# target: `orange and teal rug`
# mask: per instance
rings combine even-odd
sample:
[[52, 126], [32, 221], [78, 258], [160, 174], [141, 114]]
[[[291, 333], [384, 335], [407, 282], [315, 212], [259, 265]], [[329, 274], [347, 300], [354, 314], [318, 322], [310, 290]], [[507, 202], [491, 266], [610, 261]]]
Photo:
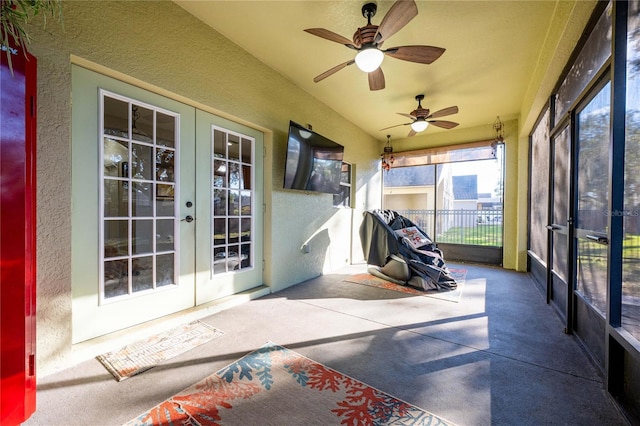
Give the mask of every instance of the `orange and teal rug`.
[[270, 342], [263, 346], [126, 423], [125, 426], [182, 425], [344, 425], [362, 426], [369, 425], [450, 425], [453, 424], [417, 407], [276, 344]]
[[222, 335], [221, 331], [201, 321], [194, 321], [174, 328], [127, 345], [114, 352], [107, 352], [96, 357], [118, 382], [141, 373], [168, 359], [172, 358]]
[[452, 302], [459, 302], [464, 288], [467, 270], [460, 268], [449, 268], [450, 273], [456, 281], [457, 287], [455, 290], [443, 291], [434, 290], [430, 291], [423, 290], [410, 286], [393, 283], [368, 273], [355, 274], [342, 281], [377, 287], [409, 294], [435, 298]]

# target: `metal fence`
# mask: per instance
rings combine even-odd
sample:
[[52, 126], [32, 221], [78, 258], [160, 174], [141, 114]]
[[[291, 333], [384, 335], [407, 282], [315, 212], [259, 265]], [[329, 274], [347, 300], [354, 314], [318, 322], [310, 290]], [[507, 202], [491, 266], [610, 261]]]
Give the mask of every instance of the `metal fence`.
[[408, 218], [421, 228], [437, 243], [447, 243], [498, 247], [502, 247], [503, 241], [502, 212], [494, 210], [396, 210], [400, 214]]

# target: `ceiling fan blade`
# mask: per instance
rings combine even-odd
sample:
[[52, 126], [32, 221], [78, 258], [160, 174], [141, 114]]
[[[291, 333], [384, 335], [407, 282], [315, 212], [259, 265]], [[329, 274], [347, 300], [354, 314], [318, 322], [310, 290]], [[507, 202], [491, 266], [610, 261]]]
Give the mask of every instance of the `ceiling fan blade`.
[[432, 120], [434, 121], [429, 120], [430, 124], [438, 127], [446, 129], [450, 129], [455, 127], [459, 125], [459, 123], [451, 122], [452, 121], [436, 120]]
[[408, 132], [408, 137], [411, 137], [416, 135], [418, 133], [414, 131], [416, 130], [411, 129], [409, 133]]
[[417, 4], [412, 0], [397, 0], [391, 7], [384, 17], [376, 32], [375, 41], [377, 44], [387, 39], [398, 31], [414, 18], [418, 13]]
[[384, 75], [381, 68], [379, 68], [374, 71], [369, 73], [368, 74], [369, 87], [371, 91], [381, 90], [385, 88], [385, 80]]
[[350, 60], [348, 61], [340, 64], [328, 70], [314, 78], [313, 81], [317, 83], [318, 82], [332, 75], [338, 71], [346, 67], [355, 63], [355, 60]]
[[412, 124], [413, 123], [402, 123], [404, 124], [400, 124], [392, 126], [391, 126], [381, 129], [379, 129], [380, 131], [389, 129], [397, 127], [404, 126]]
[[407, 61], [425, 64], [430, 64], [439, 58], [443, 54], [446, 49], [432, 46], [414, 45], [410, 45], [406, 46], [402, 46], [390, 48], [384, 51], [385, 54], [394, 58]]
[[432, 118], [436, 118], [454, 114], [458, 113], [459, 111], [457, 106], [450, 106], [452, 107], [445, 108], [435, 112], [427, 117], [428, 119]]
[[353, 49], [357, 49], [353, 42], [345, 37], [326, 29], [322, 28], [312, 28], [306, 29], [304, 31], [316, 36], [338, 43], [346, 46]]
[[402, 113], [396, 113], [400, 115], [408, 118], [414, 120], [416, 119], [416, 117], [410, 114]]

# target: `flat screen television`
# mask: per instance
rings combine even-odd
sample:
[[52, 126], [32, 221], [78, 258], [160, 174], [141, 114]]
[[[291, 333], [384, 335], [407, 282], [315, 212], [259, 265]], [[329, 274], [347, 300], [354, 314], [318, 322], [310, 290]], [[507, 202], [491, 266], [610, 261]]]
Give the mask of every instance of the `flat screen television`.
[[284, 189], [293, 189], [335, 194], [340, 193], [340, 182], [344, 150], [343, 146], [290, 120], [285, 168]]

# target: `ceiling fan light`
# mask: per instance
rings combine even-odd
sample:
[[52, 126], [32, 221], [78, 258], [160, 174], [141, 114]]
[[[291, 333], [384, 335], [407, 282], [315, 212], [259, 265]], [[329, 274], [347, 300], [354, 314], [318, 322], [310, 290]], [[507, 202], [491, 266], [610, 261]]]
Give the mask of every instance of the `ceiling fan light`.
[[416, 132], [421, 132], [425, 130], [428, 126], [429, 124], [428, 122], [424, 120], [418, 119], [411, 124], [411, 128]]
[[361, 50], [356, 56], [355, 59], [356, 64], [360, 70], [367, 73], [372, 72], [379, 68], [384, 58], [384, 53], [375, 47], [372, 47]]

